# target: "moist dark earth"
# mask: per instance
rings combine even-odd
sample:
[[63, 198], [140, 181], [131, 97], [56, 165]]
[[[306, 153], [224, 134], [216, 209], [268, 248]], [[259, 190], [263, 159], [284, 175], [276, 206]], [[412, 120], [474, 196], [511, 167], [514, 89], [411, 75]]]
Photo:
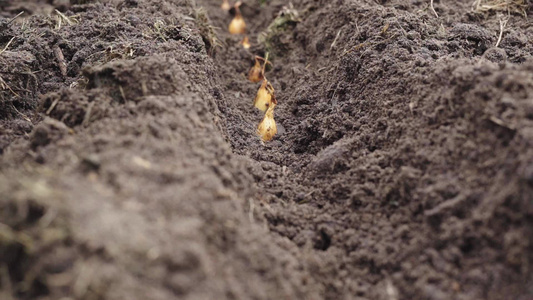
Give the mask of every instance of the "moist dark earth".
[[[533, 299], [533, 31], [533, 3], [501, 9], [476, 9], [470, 1], [434, 1], [434, 13], [429, 1], [303, 0], [242, 1], [242, 12], [252, 46], [246, 50], [240, 45], [243, 35], [230, 35], [226, 29], [236, 10], [223, 11], [218, 0], [0, 0], [0, 299], [529, 299]], [[245, 78], [255, 56], [268, 53], [272, 64], [265, 74], [276, 90], [278, 133], [272, 142], [262, 142], [255, 131], [263, 116], [252, 104], [258, 86]]]

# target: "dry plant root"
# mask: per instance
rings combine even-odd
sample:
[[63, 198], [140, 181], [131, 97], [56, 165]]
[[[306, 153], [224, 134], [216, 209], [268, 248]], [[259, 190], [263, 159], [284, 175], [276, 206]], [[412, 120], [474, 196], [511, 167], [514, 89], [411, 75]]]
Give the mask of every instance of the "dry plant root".
[[240, 7], [242, 3], [240, 1], [234, 4], [236, 13], [235, 16], [230, 23], [228, 29], [231, 35], [232, 34], [244, 34], [246, 31], [246, 24], [243, 18], [239, 8]]

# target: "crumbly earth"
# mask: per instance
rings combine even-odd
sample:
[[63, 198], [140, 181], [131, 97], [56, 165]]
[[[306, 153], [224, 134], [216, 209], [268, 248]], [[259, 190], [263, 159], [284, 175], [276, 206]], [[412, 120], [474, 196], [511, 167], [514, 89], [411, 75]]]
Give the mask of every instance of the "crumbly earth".
[[[436, 16], [427, 1], [293, 0], [243, 1], [241, 8], [252, 45], [247, 51], [239, 45], [243, 37], [228, 35], [227, 27], [235, 11], [222, 11], [218, 0], [29, 0], [0, 2], [0, 184], [0, 299], [291, 299], [530, 299], [533, 295], [533, 31], [531, 2], [509, 11], [474, 11], [469, 1], [434, 1]], [[265, 74], [276, 90], [278, 135], [271, 142], [262, 143], [255, 131], [263, 115], [251, 105], [258, 86], [245, 79], [254, 57], [268, 52], [272, 63]], [[500, 38], [500, 20], [508, 20]]]

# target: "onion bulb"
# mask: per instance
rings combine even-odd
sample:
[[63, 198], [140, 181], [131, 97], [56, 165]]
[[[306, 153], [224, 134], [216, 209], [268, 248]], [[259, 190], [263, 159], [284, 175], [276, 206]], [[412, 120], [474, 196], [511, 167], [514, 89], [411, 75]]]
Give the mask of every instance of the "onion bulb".
[[265, 77], [258, 91], [254, 100], [254, 106], [260, 110], [262, 111], [266, 111], [271, 105], [274, 92], [274, 90], [272, 86]]
[[274, 119], [274, 109], [276, 105], [276, 101], [274, 97], [273, 101], [269, 107], [262, 121], [259, 125], [257, 131], [257, 132], [261, 138], [264, 142], [272, 140], [274, 136], [277, 132], [277, 128], [276, 123]]
[[[268, 60], [268, 56], [269, 54], [267, 53], [265, 58], [259, 57], [260, 56], [255, 56], [255, 62], [254, 66], [250, 69], [248, 74], [248, 78], [251, 82], [255, 83], [259, 82], [264, 79], [265, 75], [266, 64], [271, 64]], [[260, 61], [263, 61], [263, 66], [261, 67]]]
[[248, 74], [248, 78], [250, 82], [256, 83], [260, 82], [264, 77], [261, 65], [259, 59], [260, 61], [260, 57], [256, 56], [255, 59], [255, 63], [253, 67], [250, 70]]
[[252, 46], [251, 45], [249, 41], [249, 37], [247, 36], [245, 36], [242, 41], [241, 43], [244, 49], [248, 49]]
[[228, 29], [229, 29], [230, 34], [244, 34], [246, 31], [246, 25], [241, 13], [239, 7], [241, 4], [241, 2], [237, 2], [234, 7], [235, 7], [235, 12], [236, 10], [235, 16], [231, 22]]
[[222, 9], [226, 11], [229, 11], [231, 7], [228, 1], [229, 0], [223, 0], [223, 2], [221, 6]]

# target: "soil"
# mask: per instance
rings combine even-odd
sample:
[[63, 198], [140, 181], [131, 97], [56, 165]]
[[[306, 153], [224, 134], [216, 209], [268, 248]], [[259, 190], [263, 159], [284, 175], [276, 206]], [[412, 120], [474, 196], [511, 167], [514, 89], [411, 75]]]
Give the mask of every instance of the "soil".
[[[218, 0], [38, 0], [34, 1], [0, 1], [0, 80], [0, 299], [524, 299], [533, 298], [533, 28], [531, 4], [508, 11], [473, 11], [470, 1], [435, 1], [433, 13], [428, 1], [294, 0], [243, 1], [241, 8], [252, 45], [247, 51], [240, 44], [243, 36], [227, 34], [227, 26], [236, 10], [222, 11]], [[265, 74], [275, 87], [278, 103], [275, 114], [279, 132], [271, 142], [261, 142], [255, 130], [263, 115], [251, 105], [259, 85], [245, 79], [255, 55], [264, 56], [268, 51], [272, 64]], [[501, 20], [508, 20], [499, 40]]]

